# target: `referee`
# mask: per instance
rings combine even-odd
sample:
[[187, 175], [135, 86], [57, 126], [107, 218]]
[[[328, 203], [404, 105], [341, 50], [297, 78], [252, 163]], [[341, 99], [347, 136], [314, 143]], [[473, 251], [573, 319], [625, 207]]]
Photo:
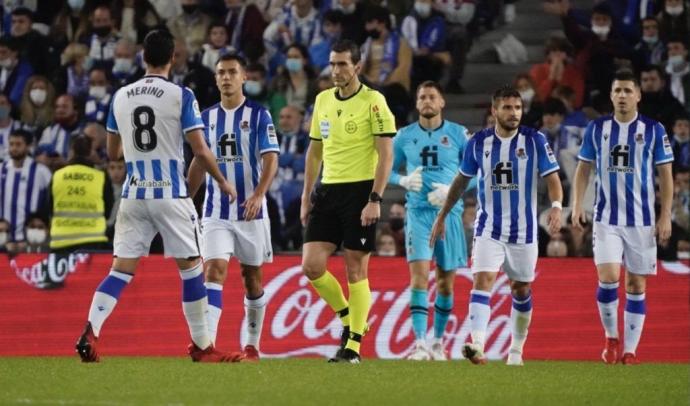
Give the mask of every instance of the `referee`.
[[[361, 69], [359, 47], [350, 41], [344, 39], [334, 45], [330, 54], [331, 73], [335, 88], [323, 91], [317, 96], [312, 117], [309, 146], [306, 157], [305, 177], [300, 216], [306, 230], [302, 264], [303, 271], [317, 292], [339, 316], [344, 326], [340, 348], [330, 362], [360, 363], [360, 343], [366, 328], [366, 323], [371, 302], [371, 294], [367, 277], [368, 262], [371, 251], [375, 249], [375, 228], [380, 215], [380, 202], [392, 167], [392, 137], [396, 134], [395, 120], [382, 94], [360, 83], [358, 76]], [[338, 281], [326, 268], [328, 257], [343, 243], [350, 300], [345, 297]], [[323, 161], [321, 185], [314, 187]]]

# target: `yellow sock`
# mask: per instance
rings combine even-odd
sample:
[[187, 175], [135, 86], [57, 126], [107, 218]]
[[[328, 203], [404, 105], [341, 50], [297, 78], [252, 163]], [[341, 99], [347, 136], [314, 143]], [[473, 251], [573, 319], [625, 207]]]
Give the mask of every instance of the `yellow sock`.
[[339, 282], [330, 272], [326, 271], [322, 276], [310, 282], [319, 295], [339, 316], [344, 326], [348, 326], [350, 324], [350, 320], [348, 308], [348, 302], [344, 296], [343, 291]]
[[365, 329], [371, 304], [371, 292], [369, 286], [368, 279], [365, 279], [349, 285], [350, 319], [350, 338], [345, 347], [359, 353], [360, 348], [360, 342]]

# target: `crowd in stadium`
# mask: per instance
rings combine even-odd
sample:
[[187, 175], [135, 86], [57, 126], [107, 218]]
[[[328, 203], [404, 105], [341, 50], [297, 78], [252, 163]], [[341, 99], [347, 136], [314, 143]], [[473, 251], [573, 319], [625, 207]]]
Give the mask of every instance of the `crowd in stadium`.
[[[47, 251], [50, 238], [51, 174], [74, 160], [75, 139], [89, 139], [77, 144], [81, 157], [107, 172], [106, 215], [110, 238], [126, 171], [124, 159], [109, 162], [105, 153], [106, 137], [105, 123], [111, 99], [118, 88], [142, 78], [145, 71], [140, 45], [149, 30], [166, 28], [176, 37], [175, 54], [170, 80], [193, 90], [202, 111], [220, 100], [214, 76], [214, 65], [222, 54], [239, 53], [249, 61], [244, 89], [246, 97], [265, 105], [274, 119], [280, 142], [279, 171], [268, 195], [274, 251], [299, 250], [303, 241], [299, 210], [304, 176], [304, 156], [309, 140], [310, 114], [317, 93], [332, 86], [328, 63], [331, 45], [338, 39], [351, 39], [362, 47], [362, 81], [383, 93], [400, 128], [416, 119], [413, 101], [417, 85], [427, 79], [441, 83], [446, 95], [461, 93], [466, 56], [476, 38], [500, 22], [511, 22], [519, 10], [519, 3], [484, 0], [184, 0], [63, 0], [59, 1], [6, 1], [1, 11], [0, 64], [0, 249], [11, 253]], [[589, 10], [572, 8], [568, 0], [545, 1], [543, 10], [561, 18], [565, 35], [545, 39], [545, 60], [513, 79], [524, 103], [522, 124], [539, 129], [546, 135], [560, 164], [565, 207], [571, 198], [569, 192], [583, 133], [589, 121], [612, 111], [609, 92], [614, 73], [621, 67], [631, 67], [640, 77], [642, 96], [639, 111], [665, 125], [674, 152], [673, 235], [668, 245], [659, 249], [659, 258], [673, 259], [690, 253], [690, 67], [688, 56], [690, 21], [689, 5], [681, 0], [648, 1], [645, 7], [628, 7], [626, 1], [604, 0]], [[583, 231], [570, 228], [566, 207], [562, 232], [552, 236], [540, 228], [540, 256], [592, 256], [591, 225]], [[404, 202], [388, 202], [376, 244], [378, 255], [404, 255]], [[471, 194], [466, 196], [463, 221], [470, 245], [477, 201]], [[538, 193], [540, 212], [551, 206], [545, 188]], [[484, 104], [495, 89], [486, 89]], [[463, 116], [448, 118], [462, 124]], [[485, 125], [493, 125], [488, 113]], [[588, 190], [590, 203], [594, 188]]]

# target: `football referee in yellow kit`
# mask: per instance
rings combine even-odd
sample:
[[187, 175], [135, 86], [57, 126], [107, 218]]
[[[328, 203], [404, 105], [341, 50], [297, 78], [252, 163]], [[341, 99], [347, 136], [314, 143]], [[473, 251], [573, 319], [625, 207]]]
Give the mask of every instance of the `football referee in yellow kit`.
[[[343, 40], [334, 45], [330, 54], [331, 73], [335, 88], [323, 91], [316, 97], [310, 132], [311, 141], [306, 156], [305, 178], [301, 204], [301, 219], [306, 228], [302, 262], [303, 271], [317, 292], [339, 316], [344, 326], [340, 348], [330, 362], [360, 363], [360, 343], [365, 330], [371, 299], [367, 275], [369, 255], [375, 246], [376, 224], [380, 216], [382, 195], [390, 174], [392, 163], [392, 137], [396, 134], [395, 120], [382, 94], [362, 84], [358, 77], [361, 68], [359, 47], [351, 41]], [[326, 268], [328, 257], [343, 243], [350, 300], [345, 298], [339, 282]], [[314, 189], [322, 163], [323, 169], [321, 184]]]

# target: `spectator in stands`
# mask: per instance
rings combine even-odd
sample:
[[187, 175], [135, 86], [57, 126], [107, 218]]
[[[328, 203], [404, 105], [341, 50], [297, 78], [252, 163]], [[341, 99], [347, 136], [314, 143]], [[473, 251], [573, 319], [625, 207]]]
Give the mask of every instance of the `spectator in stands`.
[[116, 44], [113, 56], [114, 56], [114, 61], [112, 69], [113, 82], [116, 88], [118, 88], [134, 82], [142, 77], [146, 73], [136, 62], [136, 45], [128, 39], [121, 39]]
[[520, 73], [515, 77], [514, 86], [519, 93], [522, 99], [522, 109], [523, 111], [521, 124], [535, 128], [539, 128], [539, 122], [542, 116], [542, 106], [536, 96], [536, 92], [534, 84], [531, 77], [528, 73]]
[[397, 252], [396, 242], [394, 237], [391, 233], [382, 231], [378, 233], [375, 246], [376, 248], [376, 253], [378, 256], [389, 257], [393, 257], [399, 254]]
[[[670, 90], [673, 95], [684, 107], [687, 112], [690, 113], [690, 63], [688, 60], [688, 50], [687, 45], [681, 38], [672, 38], [667, 41], [668, 59], [666, 66], [666, 71], [670, 76]], [[686, 35], [685, 42], [689, 38]]]
[[642, 95], [641, 101], [638, 108], [640, 113], [656, 120], [663, 124], [667, 130], [671, 128], [673, 119], [684, 112], [682, 105], [673, 96], [666, 86], [665, 79], [666, 76], [663, 71], [659, 66], [650, 65], [643, 67], [640, 73], [640, 87]]
[[0, 218], [0, 253], [4, 253], [8, 252], [8, 247], [10, 231], [10, 224], [5, 218]]
[[272, 117], [278, 117], [280, 113], [280, 106], [286, 106], [285, 96], [281, 94], [270, 92], [270, 87], [266, 81], [266, 68], [261, 64], [255, 63], [248, 66], [246, 70], [247, 79], [244, 84], [244, 93], [247, 98], [255, 101], [267, 107]]
[[435, 9], [442, 13], [445, 18], [447, 28], [446, 45], [446, 49], [450, 51], [452, 62], [451, 67], [448, 73], [446, 88], [446, 92], [455, 93], [462, 93], [462, 88], [460, 84], [463, 75], [466, 62], [466, 55], [470, 47], [472, 40], [471, 32], [468, 28], [475, 15], [476, 5], [473, 0], [435, 0], [433, 5]]
[[6, 95], [0, 93], [0, 162], [3, 162], [9, 158], [8, 151], [9, 137], [12, 131], [22, 128], [23, 124], [19, 121], [12, 118], [11, 114], [12, 110], [12, 106]]
[[674, 178], [674, 199], [672, 207], [672, 219], [676, 224], [687, 232], [690, 231], [690, 168], [685, 167], [676, 171]]
[[264, 55], [264, 44], [263, 37], [267, 24], [258, 7], [252, 4], [245, 4], [246, 2], [242, 0], [224, 0], [228, 11], [225, 15], [224, 22], [227, 30], [228, 40], [228, 45], [238, 51], [248, 59], [252, 63], [256, 62]]
[[353, 0], [333, 0], [334, 5], [332, 10], [342, 13], [342, 24], [343, 30], [341, 38], [351, 40], [360, 45], [365, 41], [366, 35], [364, 25], [364, 16], [366, 7], [363, 1]]
[[49, 251], [49, 229], [43, 217], [38, 213], [32, 213], [27, 218], [25, 227], [26, 245], [24, 252], [29, 253], [45, 253]]
[[92, 67], [93, 61], [88, 55], [90, 51], [86, 45], [78, 43], [70, 43], [65, 49], [61, 56], [61, 67], [56, 70], [53, 82], [57, 91], [61, 94], [66, 93], [78, 98], [84, 99], [88, 94], [89, 86], [89, 71]]
[[385, 8], [374, 6], [367, 10], [365, 17], [365, 26], [368, 37], [362, 48], [362, 62], [361, 74], [366, 84], [368, 84], [382, 92], [385, 97], [392, 112], [395, 116], [398, 125], [406, 123], [411, 106], [411, 101], [409, 93], [410, 87], [410, 77], [412, 65], [412, 50], [407, 41], [399, 33], [392, 29], [390, 12]]
[[95, 68], [89, 73], [89, 80], [88, 95], [84, 107], [84, 118], [86, 122], [96, 122], [105, 125], [109, 107], [112, 96], [112, 91], [110, 83], [107, 78], [107, 74], [103, 69]]
[[329, 66], [329, 58], [332, 46], [336, 42], [343, 37], [344, 24], [343, 26], [344, 14], [339, 10], [328, 10], [323, 17], [323, 40], [309, 47], [309, 52], [311, 64], [320, 73]]
[[568, 134], [562, 124], [565, 117], [566, 111], [565, 104], [559, 99], [553, 98], [549, 98], [544, 101], [543, 105], [540, 131], [545, 135], [547, 140], [551, 146], [556, 159], [560, 162], [560, 152], [565, 149], [577, 147], [577, 142], [572, 142], [567, 138]]
[[19, 52], [19, 58], [28, 61], [32, 66], [35, 72], [41, 74], [46, 74], [51, 72], [56, 67], [57, 63], [56, 57], [49, 47], [47, 38], [32, 28], [33, 18], [33, 12], [29, 9], [25, 7], [18, 7], [13, 10], [11, 20], [11, 35], [17, 45]]
[[64, 166], [70, 150], [70, 146], [73, 138], [77, 138], [81, 134], [82, 126], [77, 108], [73, 97], [64, 93], [56, 99], [55, 106], [54, 123], [50, 126], [44, 129], [38, 144], [36, 152], [36, 159], [40, 162], [47, 165], [53, 171]]
[[265, 21], [272, 21], [278, 17], [282, 12], [287, 4], [288, 0], [248, 0], [247, 3], [250, 4], [254, 4], [259, 9], [262, 14]]
[[112, 208], [107, 217], [107, 234], [111, 242], [114, 235], [114, 227], [121, 198], [122, 190], [126, 174], [124, 157], [120, 155], [120, 159], [109, 161], [107, 165], [107, 173], [110, 180], [113, 193], [113, 203]]
[[587, 213], [587, 223], [581, 228], [572, 227], [572, 221], [571, 216], [567, 215], [567, 228], [571, 236], [567, 254], [572, 257], [593, 257], [593, 246], [592, 242], [593, 236], [593, 225], [590, 213]]
[[550, 96], [553, 90], [558, 86], [568, 86], [574, 90], [576, 95], [575, 98], [574, 108], [578, 108], [582, 106], [584, 95], [584, 79], [582, 75], [575, 66], [571, 64], [569, 58], [572, 58], [572, 46], [566, 39], [559, 37], [551, 37], [546, 41], [545, 48], [546, 60], [544, 63], [533, 65], [530, 71], [531, 78], [534, 83], [538, 100], [543, 102]]
[[286, 58], [284, 67], [280, 68], [277, 75], [273, 80], [271, 86], [271, 92], [284, 94], [287, 105], [293, 105], [298, 107], [303, 110], [313, 103], [316, 96], [316, 76], [309, 62], [309, 55], [307, 50], [303, 45], [297, 44], [292, 44], [286, 48]]
[[263, 34], [263, 40], [269, 63], [269, 71], [272, 72], [280, 65], [285, 58], [285, 51], [287, 46], [293, 44], [299, 44], [307, 48], [322, 41], [321, 16], [313, 4], [313, 0], [294, 0], [289, 8], [285, 8], [283, 12], [267, 26]]
[[201, 51], [197, 54], [196, 58], [199, 63], [210, 71], [215, 72], [215, 66], [220, 56], [230, 53], [234, 53], [238, 51], [228, 44], [228, 33], [227, 28], [222, 22], [217, 22], [210, 25], [207, 35], [207, 42], [202, 45]]
[[19, 105], [23, 90], [28, 79], [33, 74], [34, 70], [29, 62], [20, 58], [20, 49], [17, 43], [14, 39], [6, 37], [0, 37], [0, 91], [8, 97], [14, 106]]
[[12, 251], [22, 251], [25, 247], [25, 222], [28, 214], [38, 212], [45, 213], [46, 197], [51, 178], [51, 174], [48, 168], [32, 159], [29, 155], [32, 138], [32, 134], [24, 130], [16, 130], [10, 134], [9, 143], [9, 154], [11, 159], [3, 163], [0, 169], [0, 218], [8, 219], [10, 223], [10, 230], [9, 241], [15, 243]]
[[415, 89], [420, 82], [427, 80], [432, 80], [436, 82], [441, 82], [451, 64], [450, 52], [446, 46], [446, 33], [447, 29], [444, 15], [433, 8], [433, 0], [416, 0], [412, 11], [403, 19], [401, 29], [402, 36], [406, 39], [412, 50], [413, 55], [411, 87]]
[[663, 8], [657, 16], [657, 19], [660, 23], [660, 38], [665, 42], [672, 38], [684, 38], [687, 40], [690, 36], [690, 15], [688, 12], [685, 2], [682, 0], [663, 0]]
[[395, 202], [389, 207], [387, 222], [382, 224], [381, 231], [383, 233], [387, 233], [393, 236], [395, 242], [396, 252], [396, 256], [405, 256], [405, 235], [404, 226], [406, 211], [405, 206], [403, 202]]
[[568, 139], [572, 141], [576, 140], [578, 146], [581, 145], [585, 129], [589, 121], [585, 113], [581, 110], [574, 107], [576, 100], [576, 95], [574, 90], [568, 86], [557, 86], [552, 92], [551, 97], [557, 98], [562, 101], [567, 110], [562, 125], [568, 133]]
[[661, 41], [659, 34], [659, 22], [653, 17], [647, 17], [642, 20], [642, 35], [641, 39], [634, 48], [632, 61], [635, 69], [638, 73], [644, 67], [650, 65], [661, 65], [665, 58], [666, 49], [664, 42]]
[[89, 138], [91, 141], [91, 152], [87, 159], [98, 169], [105, 169], [107, 161], [106, 141], [107, 137], [107, 133], [104, 125], [94, 122], [90, 122], [85, 125], [83, 131], [83, 136]]
[[673, 165], [674, 171], [690, 169], [690, 117], [687, 115], [682, 115], [675, 118], [672, 128], [672, 134], [671, 143], [673, 150], [674, 160]]
[[88, 30], [90, 12], [92, 11], [84, 0], [77, 0], [64, 2], [62, 7], [55, 17], [53, 18], [49, 33], [49, 37], [54, 45], [57, 49], [63, 49], [69, 44], [79, 40]]
[[212, 20], [210, 16], [201, 10], [198, 0], [181, 0], [181, 5], [183, 10], [182, 14], [172, 19], [168, 20], [167, 24], [170, 31], [176, 39], [184, 41], [189, 53], [193, 55], [199, 52], [207, 37], [207, 32]]
[[174, 57], [170, 75], [173, 82], [179, 85], [188, 87], [194, 91], [197, 100], [201, 110], [205, 109], [218, 102], [220, 96], [217, 89], [213, 72], [209, 70], [195, 60], [190, 58], [185, 41], [178, 39], [175, 43]]
[[115, 49], [120, 37], [116, 32], [110, 8], [105, 5], [101, 5], [94, 9], [90, 16], [91, 27], [89, 31], [80, 38], [80, 42], [88, 46], [90, 51], [89, 55], [93, 61], [95, 66], [104, 68], [109, 71], [113, 66], [115, 55]]
[[54, 118], [55, 89], [48, 79], [42, 76], [31, 76], [28, 80], [24, 89], [19, 106], [20, 116], [20, 121], [37, 134], [41, 133], [43, 129], [51, 124]]
[[564, 257], [569, 256], [567, 238], [568, 240], [567, 233], [568, 229], [563, 229], [550, 236], [549, 241], [546, 247], [546, 256], [551, 257]]
[[116, 26], [122, 38], [128, 39], [134, 43], [141, 44], [146, 36], [151, 30], [164, 27], [164, 22], [152, 4], [147, 0], [112, 0], [112, 10], [115, 11], [114, 18], [117, 22]]

